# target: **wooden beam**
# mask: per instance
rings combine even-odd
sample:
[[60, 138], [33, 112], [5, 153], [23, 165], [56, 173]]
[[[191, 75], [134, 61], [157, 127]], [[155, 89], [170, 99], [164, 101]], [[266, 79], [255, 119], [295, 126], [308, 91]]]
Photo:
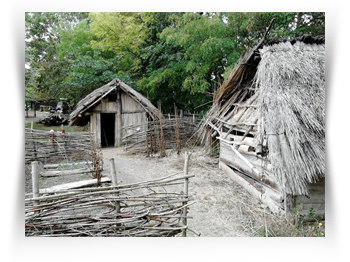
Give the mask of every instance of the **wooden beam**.
[[122, 109], [121, 91], [120, 88], [117, 92], [117, 102], [116, 100], [117, 106], [117, 112], [115, 120], [115, 146], [118, 147], [121, 145], [122, 135]]
[[[97, 185], [97, 179], [92, 179], [90, 180], [86, 180], [82, 181], [74, 182], [63, 184], [40, 190], [40, 194], [47, 193], [55, 193], [60, 191], [73, 189], [90, 186], [95, 185]], [[101, 183], [111, 182], [111, 179], [107, 177], [102, 177], [101, 179]]]
[[118, 88], [116, 87], [118, 86], [113, 86], [109, 91], [104, 94], [92, 103], [88, 105], [83, 104], [83, 109], [84, 110], [80, 111], [79, 115], [81, 115], [86, 111], [97, 103], [99, 102], [112, 91]]
[[233, 181], [237, 183], [250, 193], [253, 196], [262, 202], [267, 205], [272, 212], [277, 213], [284, 212], [283, 208], [276, 203], [276, 202], [272, 200], [269, 194], [263, 193], [261, 192], [246, 180], [240, 176], [224, 163], [220, 162], [220, 168], [226, 172]]
[[88, 168], [79, 168], [81, 169], [65, 170], [57, 170], [45, 171], [40, 174], [40, 175], [44, 177], [48, 177], [64, 175], [72, 175], [85, 173], [89, 173], [94, 172]]
[[235, 147], [236, 146], [231, 146], [231, 148], [236, 155], [247, 164], [258, 177], [261, 177], [261, 175], [258, 169], [247, 160]]
[[[92, 115], [92, 113], [105, 113], [118, 114], [118, 110], [108, 111], [110, 110], [94, 110], [88, 113], [84, 113], [84, 117], [86, 114], [86, 116], [88, 115]], [[122, 111], [121, 114], [131, 114], [140, 113], [144, 113], [147, 111], [143, 110], [138, 110], [134, 111]]]

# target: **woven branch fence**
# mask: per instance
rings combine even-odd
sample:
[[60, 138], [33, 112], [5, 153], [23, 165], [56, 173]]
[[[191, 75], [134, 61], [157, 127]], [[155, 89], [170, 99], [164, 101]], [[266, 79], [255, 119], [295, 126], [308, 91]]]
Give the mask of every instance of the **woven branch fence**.
[[177, 149], [178, 153], [180, 153], [181, 149], [188, 140], [193, 136], [197, 129], [197, 124], [195, 117], [177, 117], [177, 115], [169, 115], [168, 117], [164, 117], [160, 120], [150, 121], [143, 123], [128, 126], [123, 128], [126, 132], [130, 130], [134, 130], [131, 135], [124, 137], [122, 141], [125, 150], [136, 153], [145, 153], [149, 155], [157, 153], [163, 154], [165, 149]]
[[25, 163], [28, 164], [32, 161], [38, 161], [47, 162], [52, 161], [56, 159], [64, 159], [85, 160], [86, 156], [90, 154], [91, 148], [91, 140], [90, 136], [88, 132], [77, 132], [67, 133], [53, 132], [31, 129], [26, 127], [25, 132]]
[[188, 229], [199, 236], [197, 232], [187, 227], [187, 212], [188, 206], [194, 204], [193, 197], [188, 194], [188, 180], [195, 175], [188, 175], [188, 164], [190, 155], [186, 151], [184, 174], [174, 174], [155, 180], [123, 185], [117, 185], [116, 173], [114, 163], [114, 159], [110, 159], [112, 182], [112, 186], [84, 188], [71, 190], [64, 190], [51, 194], [39, 194], [38, 181], [38, 161], [32, 162], [33, 193], [26, 195], [25, 204], [25, 236], [57, 236], [68, 236], [89, 237], [94, 236], [135, 237], [151, 237], [174, 236], [182, 232], [185, 237]]

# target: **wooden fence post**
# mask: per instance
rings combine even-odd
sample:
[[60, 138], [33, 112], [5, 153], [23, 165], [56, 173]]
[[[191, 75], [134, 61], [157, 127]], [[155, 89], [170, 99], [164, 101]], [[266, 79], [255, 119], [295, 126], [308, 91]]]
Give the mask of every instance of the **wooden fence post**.
[[163, 126], [162, 119], [161, 106], [160, 102], [158, 102], [159, 116], [160, 133], [160, 141], [159, 145], [160, 157], [165, 157], [166, 153], [165, 155], [165, 142], [164, 137]]
[[179, 155], [181, 151], [181, 141], [179, 127], [179, 122], [178, 118], [176, 105], [174, 104], [175, 123], [175, 134], [176, 142], [177, 154]]
[[[110, 158], [112, 159], [109, 159], [111, 171], [112, 182], [113, 186], [117, 186], [118, 182], [117, 184], [117, 176], [115, 166], [114, 158]], [[120, 202], [118, 201], [115, 202], [116, 211], [119, 215], [120, 211]], [[119, 192], [115, 195], [119, 196]]]
[[[184, 172], [184, 175], [187, 176], [188, 172], [188, 170], [189, 160], [192, 153], [190, 153], [186, 151], [185, 154]], [[187, 198], [188, 196], [188, 186], [189, 178], [185, 178], [184, 185], [184, 193]], [[185, 226], [187, 226], [187, 207], [185, 207], [183, 212], [183, 216], [182, 221]], [[185, 227], [182, 232], [182, 237], [186, 237], [187, 235], [187, 230]], [[182, 204], [184, 205], [188, 204], [187, 203], [187, 201]]]
[[[33, 163], [32, 161], [32, 184], [33, 198], [36, 198], [40, 196], [39, 191], [39, 174], [38, 165], [38, 161], [34, 161]], [[40, 204], [39, 200], [33, 200], [34, 206], [39, 206]], [[41, 211], [35, 211], [36, 214], [40, 212]]]

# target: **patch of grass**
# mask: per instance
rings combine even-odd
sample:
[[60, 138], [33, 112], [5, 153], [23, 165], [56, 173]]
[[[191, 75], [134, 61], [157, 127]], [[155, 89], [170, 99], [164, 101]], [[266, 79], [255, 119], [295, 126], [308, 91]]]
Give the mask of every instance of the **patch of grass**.
[[[310, 214], [306, 215], [295, 214], [294, 216], [295, 220], [288, 219], [284, 214], [273, 214], [267, 209], [246, 202], [240, 207], [245, 215], [244, 221], [241, 226], [244, 231], [254, 237], [325, 237], [325, 228], [324, 223], [317, 220], [313, 211], [314, 210], [310, 210]], [[306, 218], [312, 218], [313, 222], [307, 222]]]

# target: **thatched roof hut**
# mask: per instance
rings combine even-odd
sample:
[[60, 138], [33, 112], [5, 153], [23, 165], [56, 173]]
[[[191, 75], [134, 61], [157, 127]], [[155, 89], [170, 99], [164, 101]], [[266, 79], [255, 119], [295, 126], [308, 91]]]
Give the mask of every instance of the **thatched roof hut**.
[[[287, 200], [299, 196], [310, 196], [316, 189], [318, 196], [311, 202], [319, 209], [324, 209], [325, 146], [325, 45], [324, 38], [318, 37], [306, 36], [294, 39], [271, 40], [260, 43], [241, 58], [230, 75], [225, 81], [215, 98], [213, 105], [202, 124], [203, 136], [209, 144], [216, 140], [220, 140], [220, 166], [228, 171], [236, 181], [245, 179], [247, 183], [245, 187], [253, 191], [257, 189], [259, 198], [265, 198], [268, 191], [273, 201], [268, 205], [274, 209], [286, 209]], [[322, 189], [312, 187], [317, 182], [321, 184]], [[256, 189], [251, 189], [250, 184]]]
[[95, 142], [98, 146], [119, 146], [123, 137], [131, 134], [136, 131], [127, 127], [146, 122], [149, 120], [157, 120], [159, 117], [159, 110], [145, 97], [123, 82], [116, 78], [107, 84], [95, 90], [80, 101], [78, 103], [75, 109], [70, 115], [70, 126], [78, 125], [83, 126], [90, 122], [90, 131], [94, 134]]

